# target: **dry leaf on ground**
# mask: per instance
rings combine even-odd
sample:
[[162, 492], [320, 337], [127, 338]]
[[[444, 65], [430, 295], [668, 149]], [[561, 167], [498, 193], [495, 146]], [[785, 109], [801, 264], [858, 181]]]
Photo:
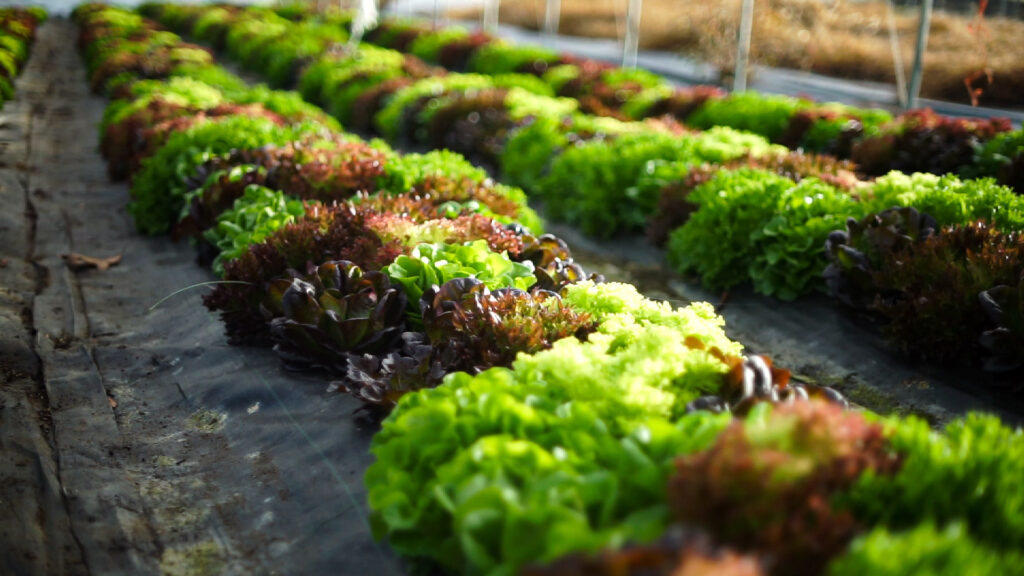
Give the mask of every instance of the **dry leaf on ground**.
[[97, 258], [77, 253], [72, 253], [68, 254], [62, 254], [61, 257], [69, 268], [73, 271], [80, 271], [92, 268], [102, 271], [107, 269], [120, 263], [122, 259], [122, 254], [120, 254], [106, 258]]

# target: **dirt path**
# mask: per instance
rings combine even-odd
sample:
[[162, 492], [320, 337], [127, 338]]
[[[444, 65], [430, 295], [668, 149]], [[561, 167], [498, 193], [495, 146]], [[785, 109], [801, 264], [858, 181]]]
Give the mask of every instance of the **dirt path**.
[[[84, 68], [74, 49], [75, 27], [57, 18], [42, 26], [31, 61], [18, 83], [18, 99], [3, 110], [0, 188], [5, 207], [0, 223], [6, 266], [0, 267], [3, 386], [0, 390], [0, 514], [16, 520], [0, 526], [0, 574], [400, 574], [397, 562], [369, 534], [361, 475], [370, 461], [367, 448], [375, 427], [349, 415], [359, 406], [347, 397], [325, 393], [327, 382], [283, 373], [276, 358], [265, 350], [227, 348], [219, 322], [200, 305], [201, 290], [190, 291], [149, 312], [150, 305], [178, 288], [213, 279], [194, 263], [190, 247], [138, 236], [126, 211], [127, 185], [109, 182], [96, 149], [97, 127], [106, 101], [88, 93]], [[60, 256], [74, 252], [96, 257], [123, 256], [121, 264], [107, 270], [70, 271]]]

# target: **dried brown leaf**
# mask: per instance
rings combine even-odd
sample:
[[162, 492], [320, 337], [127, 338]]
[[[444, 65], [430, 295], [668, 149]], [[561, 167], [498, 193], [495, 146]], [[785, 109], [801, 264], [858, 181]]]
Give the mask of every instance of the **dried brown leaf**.
[[120, 263], [123, 255], [121, 254], [105, 258], [98, 258], [77, 253], [61, 254], [61, 257], [71, 270], [76, 272], [92, 268], [103, 271]]

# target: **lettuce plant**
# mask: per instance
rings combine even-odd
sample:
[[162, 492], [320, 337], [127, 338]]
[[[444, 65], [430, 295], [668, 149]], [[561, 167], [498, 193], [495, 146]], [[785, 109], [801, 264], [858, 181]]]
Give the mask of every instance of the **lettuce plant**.
[[909, 111], [882, 127], [878, 134], [860, 140], [853, 145], [852, 158], [867, 174], [880, 175], [893, 170], [942, 174], [959, 172], [972, 163], [976, 149], [999, 134], [1011, 130], [1009, 119], [999, 118], [983, 120], [945, 117], [927, 109]]
[[875, 282], [875, 275], [884, 254], [905, 249], [936, 234], [939, 227], [935, 219], [908, 206], [907, 208], [894, 208], [866, 216], [860, 221], [853, 218], [847, 219], [845, 231], [837, 230], [829, 234], [825, 244], [825, 253], [830, 263], [823, 273], [830, 295], [850, 307], [861, 310], [867, 309], [879, 295], [879, 289]]
[[463, 244], [468, 242], [481, 241], [494, 253], [507, 253], [510, 257], [518, 255], [522, 248], [522, 241], [515, 231], [493, 219], [479, 214], [471, 214], [459, 215], [453, 218], [445, 217], [417, 220], [400, 213], [384, 213], [369, 215], [366, 224], [385, 242], [396, 241], [411, 248], [420, 244]]
[[1024, 365], [1024, 271], [1017, 286], [1000, 285], [981, 292], [979, 298], [982, 308], [996, 327], [981, 333], [980, 342], [986, 353], [985, 368], [990, 371], [1001, 372], [1017, 369]]
[[803, 294], [823, 288], [821, 281], [822, 271], [826, 264], [826, 258], [821, 248], [829, 234], [847, 218], [860, 216], [862, 207], [848, 194], [814, 178], [804, 180], [785, 192], [779, 200], [772, 216], [750, 235], [750, 243], [757, 248], [748, 269], [755, 290], [760, 293], [775, 296], [783, 300], [792, 300]]
[[394, 407], [402, 396], [414, 391], [436, 387], [453, 368], [453, 359], [439, 353], [422, 332], [404, 332], [401, 336], [401, 343], [397, 348], [384, 354], [348, 355], [345, 377], [332, 385], [344, 390], [358, 399], [370, 405], [389, 409]]
[[[942, 526], [957, 522], [973, 541], [1000, 553], [1018, 554], [1024, 537], [1024, 491], [1019, 490], [1024, 473], [1024, 431], [1002, 424], [996, 416], [970, 414], [947, 425], [941, 431], [933, 430], [928, 423], [916, 418], [887, 421], [890, 447], [901, 456], [901, 467], [896, 475], [863, 474], [857, 482], [836, 504], [850, 511], [867, 526], [885, 526], [894, 531], [909, 529], [924, 522]], [[914, 556], [912, 547], [907, 554]]]
[[717, 130], [699, 136], [681, 137], [666, 133], [647, 133], [623, 135], [609, 142], [596, 140], [568, 149], [554, 161], [550, 173], [540, 184], [540, 195], [552, 217], [576, 224], [586, 233], [606, 237], [618, 232], [641, 229], [657, 204], [658, 195], [635, 187], [649, 163], [657, 159], [694, 165], [704, 161], [728, 161], [747, 154], [758, 155], [768, 151], [767, 143], [760, 138], [743, 136], [727, 130]]
[[306, 200], [316, 200], [326, 203], [343, 201], [359, 193], [376, 192], [390, 158], [390, 154], [360, 141], [353, 136], [333, 134], [327, 137], [316, 135], [280, 145], [270, 144], [256, 148], [234, 150], [228, 154], [212, 158], [196, 169], [195, 180], [205, 180], [213, 173], [248, 166], [258, 169], [265, 177], [264, 184], [268, 187], [281, 190], [292, 196]]
[[786, 96], [767, 96], [753, 92], [744, 92], [720, 99], [709, 99], [693, 113], [686, 117], [685, 122], [697, 128], [708, 129], [717, 126], [726, 126], [760, 135], [776, 142], [784, 133], [794, 112], [810, 103]]
[[400, 137], [410, 135], [415, 126], [416, 113], [424, 107], [430, 99], [455, 91], [481, 90], [493, 86], [492, 80], [484, 76], [465, 74], [467, 75], [453, 75], [423, 79], [396, 93], [374, 119], [376, 131], [392, 142]]
[[756, 254], [751, 243], [751, 236], [763, 228], [774, 215], [779, 202], [794, 185], [792, 180], [764, 171], [742, 169], [734, 171], [719, 172], [688, 195], [688, 201], [698, 206], [687, 222], [671, 234], [667, 247], [669, 260], [675, 269], [682, 273], [698, 273], [705, 287], [723, 289], [742, 283], [749, 278], [749, 268]]
[[419, 307], [420, 297], [434, 285], [441, 285], [452, 279], [470, 277], [480, 280], [490, 289], [509, 287], [526, 291], [535, 281], [532, 264], [511, 261], [506, 253], [494, 253], [485, 241], [478, 240], [461, 244], [421, 244], [413, 248], [409, 255], [401, 255], [385, 269], [392, 281], [403, 287], [410, 301], [409, 318], [411, 325], [418, 326], [422, 324]]
[[275, 316], [270, 325], [271, 338], [276, 342], [275, 350], [287, 366], [294, 369], [321, 367], [343, 375], [347, 371], [348, 355], [368, 353], [383, 354], [395, 348], [404, 326], [405, 294], [391, 285], [386, 275], [378, 271], [365, 272], [349, 261], [331, 261], [318, 266], [302, 278], [281, 277], [270, 282], [262, 308]]
[[718, 100], [726, 97], [727, 93], [718, 87], [708, 86], [695, 86], [675, 89], [667, 87], [647, 90], [637, 95], [623, 105], [622, 111], [629, 117], [637, 120], [649, 117], [658, 117], [666, 115], [676, 118], [685, 119], [692, 113], [703, 106], [708, 100]]
[[502, 42], [493, 42], [481, 47], [469, 60], [467, 67], [470, 72], [491, 75], [524, 72], [541, 74], [551, 65], [559, 61], [557, 52], [544, 47], [515, 45]]
[[947, 228], [940, 233], [900, 250], [884, 254], [874, 280], [881, 295], [871, 307], [886, 320], [885, 331], [899, 349], [910, 355], [947, 362], [975, 363], [979, 355], [979, 337], [991, 326], [979, 300], [980, 293], [1000, 285], [1016, 285], [1024, 268], [1024, 240], [1017, 234], [1003, 234], [982, 221], [968, 226]]
[[859, 529], [850, 511], [830, 506], [831, 496], [849, 489], [866, 472], [881, 478], [890, 477], [899, 469], [900, 461], [889, 450], [883, 425], [866, 421], [865, 416], [823, 403], [809, 402], [774, 407], [769, 414], [755, 412], [744, 421], [734, 421], [707, 451], [679, 458], [667, 493], [676, 520], [708, 529], [718, 543], [772, 557], [781, 574], [819, 574], [830, 558], [843, 551]]
[[[495, 368], [473, 377], [460, 373], [449, 377], [444, 386], [405, 396], [374, 438], [372, 449], [378, 460], [366, 473], [374, 530], [402, 554], [467, 574], [513, 574], [525, 563], [550, 561], [572, 551], [592, 551], [629, 540], [651, 541], [664, 529], [667, 520], [663, 491], [672, 455], [694, 451], [707, 445], [726, 421], [706, 413], [689, 416], [675, 426], [663, 420], [616, 422], [613, 414], [582, 400], [573, 401], [559, 385], [517, 377], [517, 371]], [[581, 378], [579, 384], [602, 396], [618, 393]]]
[[926, 522], [906, 531], [896, 531], [883, 527], [877, 528], [853, 542], [848, 551], [830, 564], [827, 571], [828, 576], [855, 576], [869, 574], [880, 576], [894, 576], [908, 574], [935, 576], [986, 576], [992, 574], [1012, 574], [1024, 563], [1024, 555], [1014, 550], [1001, 552], [978, 542], [970, 536], [962, 523], [955, 522], [938, 529], [933, 522]]
[[260, 308], [265, 298], [268, 282], [285, 274], [290, 269], [302, 272], [310, 266], [333, 260], [347, 260], [365, 270], [379, 270], [393, 261], [403, 248], [395, 243], [383, 243], [377, 235], [366, 226], [365, 214], [347, 205], [333, 208], [316, 208], [304, 218], [277, 230], [261, 243], [252, 245], [240, 257], [225, 264], [224, 279], [232, 282], [218, 285], [204, 299], [204, 304], [211, 310], [219, 312], [231, 343], [267, 340], [267, 314]]
[[203, 235], [205, 240], [217, 248], [219, 252], [212, 265], [214, 272], [221, 277], [224, 272], [223, 263], [236, 258], [246, 251], [250, 245], [261, 242], [276, 230], [304, 216], [308, 207], [300, 200], [259, 185], [250, 185], [244, 191], [242, 196], [235, 201], [233, 207], [219, 215], [215, 226], [205, 231]]
[[1024, 230], [1024, 198], [1005, 186], [1000, 186], [993, 179], [962, 180], [952, 175], [938, 176], [921, 173], [907, 175], [897, 172], [893, 172], [883, 177], [878, 178], [864, 195], [864, 201], [869, 207], [869, 211], [880, 211], [896, 206], [911, 206], [934, 217], [943, 226], [968, 224], [977, 220], [986, 220], [999, 229], [1008, 232]]
[[520, 352], [529, 354], [550, 348], [555, 341], [572, 336], [582, 339], [597, 326], [586, 313], [580, 313], [563, 303], [561, 297], [552, 292], [538, 291], [531, 293], [516, 289], [502, 288], [492, 291], [481, 281], [475, 278], [454, 278], [440, 286], [431, 287], [423, 296], [420, 303], [421, 313], [427, 336], [439, 355], [452, 359], [453, 368], [471, 373], [477, 373], [494, 366], [510, 366]]
[[243, 116], [229, 116], [198, 123], [186, 130], [171, 134], [164, 145], [153, 155], [144, 160], [132, 183], [132, 201], [128, 211], [134, 216], [137, 228], [145, 234], [159, 234], [167, 232], [184, 206], [185, 181], [198, 166], [213, 156], [226, 153], [234, 149], [254, 148], [267, 144], [279, 144], [298, 139], [304, 134], [321, 130], [322, 126], [315, 124], [302, 124], [290, 127], [283, 127], [268, 119]]

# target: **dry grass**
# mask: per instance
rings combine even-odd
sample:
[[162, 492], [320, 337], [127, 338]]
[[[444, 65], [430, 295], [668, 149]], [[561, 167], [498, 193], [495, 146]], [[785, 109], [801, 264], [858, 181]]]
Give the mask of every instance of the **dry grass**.
[[[895, 79], [885, 3], [842, 0], [762, 0], [756, 4], [752, 52], [753, 61], [764, 65], [801, 69], [847, 78], [891, 82]], [[993, 72], [993, 82], [979, 99], [982, 105], [1024, 108], [1024, 22], [990, 17], [984, 21], [985, 32], [981, 43], [971, 29], [971, 18], [936, 11], [933, 20], [925, 63], [923, 96], [969, 103], [964, 77], [987, 66]], [[642, 48], [681, 51], [729, 70], [733, 64], [740, 0], [645, 0], [641, 23], [641, 44]], [[561, 33], [572, 35], [613, 38], [621, 37], [625, 19], [625, 2], [614, 0], [562, 0]], [[501, 21], [539, 30], [543, 20], [544, 2], [540, 0], [518, 0], [501, 5]], [[897, 12], [895, 20], [905, 68], [910, 70], [917, 30], [917, 11]], [[463, 12], [458, 16], [471, 18], [479, 16]]]

